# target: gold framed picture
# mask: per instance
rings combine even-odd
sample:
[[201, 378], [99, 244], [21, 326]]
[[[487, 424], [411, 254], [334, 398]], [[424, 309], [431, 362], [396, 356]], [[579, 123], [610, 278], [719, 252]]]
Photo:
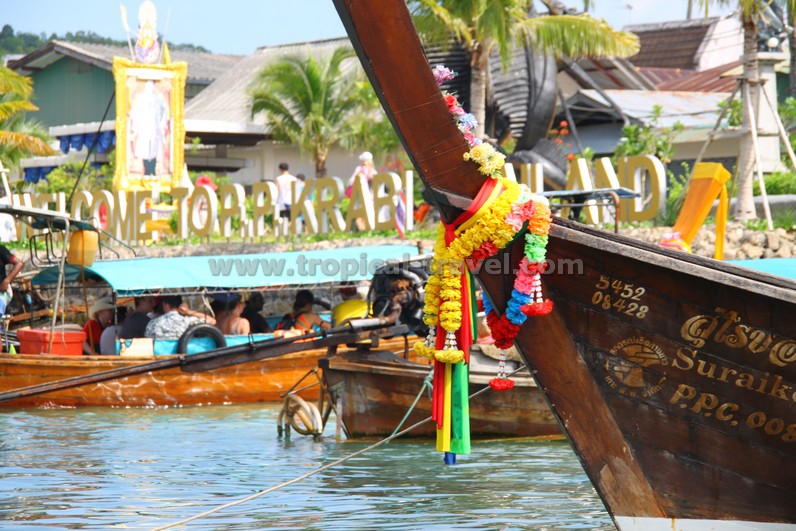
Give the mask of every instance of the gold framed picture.
[[113, 62], [113, 71], [116, 89], [116, 168], [113, 184], [113, 190], [153, 190], [167, 193], [179, 183], [183, 169], [185, 132], [184, 123], [184, 95], [187, 72], [187, 63], [177, 62], [160, 65], [144, 65], [116, 56]]

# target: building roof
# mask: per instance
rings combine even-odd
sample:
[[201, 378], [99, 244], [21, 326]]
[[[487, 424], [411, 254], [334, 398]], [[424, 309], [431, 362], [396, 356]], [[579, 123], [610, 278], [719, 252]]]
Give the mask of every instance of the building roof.
[[[650, 90], [655, 89], [655, 84], [647, 78], [643, 71], [626, 59], [616, 58], [607, 58], [597, 59], [585, 58], [577, 61], [577, 65], [602, 89], [621, 89]], [[568, 69], [569, 74], [584, 88], [589, 88], [585, 81], [579, 78], [578, 73]]]
[[330, 52], [341, 46], [350, 46], [349, 38], [338, 38], [320, 41], [299, 43], [284, 45], [260, 47], [251, 55], [240, 60], [186, 105], [185, 113], [186, 119], [229, 122], [252, 123], [264, 126], [263, 116], [251, 117], [251, 98], [249, 94], [249, 88], [266, 65], [277, 58], [292, 54], [307, 53], [310, 49], [314, 55]]
[[717, 19], [697, 19], [695, 20], [641, 25], [626, 27], [625, 30], [635, 33], [639, 38], [640, 48], [639, 53], [630, 58], [631, 62], [638, 66], [665, 68], [695, 69], [699, 66], [697, 53], [711, 26]]
[[[101, 44], [69, 42], [54, 40], [45, 46], [14, 61], [10, 61], [8, 66], [15, 71], [28, 72], [40, 70], [53, 63], [63, 57], [70, 57], [106, 70], [111, 70], [114, 56], [130, 57], [129, 47]], [[185, 61], [188, 65], [188, 78], [192, 83], [209, 84], [241, 60], [242, 56], [191, 51], [175, 50], [169, 50], [172, 61]]]
[[[659, 127], [673, 126], [675, 122], [679, 122], [687, 128], [713, 127], [718, 117], [719, 103], [729, 97], [729, 92], [694, 92], [672, 91], [622, 90], [607, 90], [603, 92], [620, 107], [628, 118], [638, 123], [648, 124], [653, 115], [655, 106], [660, 106], [663, 110], [657, 123]], [[599, 122], [615, 121], [619, 118], [611, 105], [596, 90], [580, 90], [566, 102], [579, 125], [583, 121]]]
[[739, 60], [728, 64], [699, 72], [687, 70], [681, 71], [679, 76], [674, 76], [656, 85], [659, 90], [670, 91], [724, 92], [730, 92], [735, 88], [737, 81], [735, 74], [736, 69], [743, 63]]

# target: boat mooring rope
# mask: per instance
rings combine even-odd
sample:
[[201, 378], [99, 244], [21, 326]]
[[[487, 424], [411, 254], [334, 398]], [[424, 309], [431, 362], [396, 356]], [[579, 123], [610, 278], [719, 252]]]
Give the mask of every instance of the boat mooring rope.
[[[220, 511], [252, 500], [303, 480], [347, 461], [364, 453], [379, 447], [396, 438], [401, 436], [426, 423], [432, 420], [431, 416], [403, 430], [362, 449], [298, 477], [283, 483], [255, 493], [249, 496], [240, 499], [214, 508], [204, 512], [182, 520], [163, 526], [155, 528], [151, 531], [160, 531], [188, 523], [192, 521], [200, 519]], [[491, 389], [488, 385], [468, 397], [471, 399]], [[524, 364], [519, 367], [506, 376], [510, 376], [526, 368]]]
[[405, 415], [396, 427], [391, 436], [393, 436], [399, 431], [401, 427], [411, 414], [422, 395], [427, 388], [430, 392], [433, 388], [433, 377], [434, 371], [433, 366], [429, 373], [424, 379], [423, 384], [414, 401]]

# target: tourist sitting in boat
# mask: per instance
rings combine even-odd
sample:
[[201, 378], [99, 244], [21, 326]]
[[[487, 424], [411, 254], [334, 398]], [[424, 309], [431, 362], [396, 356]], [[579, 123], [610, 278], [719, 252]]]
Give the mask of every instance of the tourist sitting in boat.
[[210, 311], [213, 312], [213, 317], [215, 317], [219, 327], [220, 327], [229, 312], [229, 302], [215, 298], [210, 301]]
[[[24, 262], [15, 256], [4, 246], [0, 244], [0, 316], [4, 315], [8, 306], [13, 298], [13, 292], [11, 286], [12, 280], [17, 276], [24, 266]], [[6, 267], [12, 264], [12, 269], [6, 273]]]
[[277, 330], [295, 330], [303, 332], [309, 332], [314, 330], [327, 329], [331, 327], [330, 323], [324, 320], [317, 314], [313, 312], [313, 305], [315, 302], [315, 298], [311, 291], [304, 289], [297, 292], [293, 307], [293, 312], [285, 315], [277, 326]]
[[192, 324], [204, 322], [210, 325], [216, 325], [216, 319], [210, 316], [200, 312], [191, 310], [187, 305], [183, 303], [181, 295], [170, 295], [162, 297], [162, 302], [164, 314], [151, 320], [148, 324], [145, 331], [145, 336], [155, 339], [179, 339], [183, 334]]
[[83, 330], [86, 335], [86, 339], [83, 344], [83, 350], [84, 354], [93, 355], [97, 355], [101, 353], [100, 342], [103, 330], [111, 323], [116, 307], [111, 298], [106, 297], [97, 300], [89, 309], [89, 314], [90, 318], [83, 327]]
[[249, 321], [242, 316], [245, 306], [244, 300], [239, 296], [237, 299], [233, 301], [233, 305], [230, 309], [227, 315], [221, 323], [219, 328], [224, 335], [249, 335], [251, 329]]
[[121, 339], [129, 339], [145, 337], [145, 331], [150, 319], [149, 314], [153, 311], [155, 304], [155, 297], [151, 296], [135, 297], [135, 310], [125, 318], [117, 336]]
[[116, 341], [122, 328], [123, 323], [126, 321], [128, 309], [126, 306], [116, 306], [116, 313], [115, 324], [112, 322], [103, 330], [100, 339], [100, 354], [105, 355], [117, 355], [116, 345]]
[[265, 303], [263, 294], [259, 292], [253, 292], [246, 301], [244, 310], [240, 317], [247, 319], [250, 325], [251, 333], [268, 333], [272, 332], [271, 328], [266, 319], [261, 313]]

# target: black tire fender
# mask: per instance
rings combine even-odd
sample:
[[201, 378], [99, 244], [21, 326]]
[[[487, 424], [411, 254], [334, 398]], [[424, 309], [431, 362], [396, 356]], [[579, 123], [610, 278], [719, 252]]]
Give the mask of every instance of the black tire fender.
[[189, 341], [195, 337], [210, 337], [216, 342], [216, 348], [222, 348], [227, 346], [225, 337], [219, 329], [214, 326], [204, 323], [195, 323], [187, 328], [178, 341], [177, 350], [177, 354], [186, 354]]

